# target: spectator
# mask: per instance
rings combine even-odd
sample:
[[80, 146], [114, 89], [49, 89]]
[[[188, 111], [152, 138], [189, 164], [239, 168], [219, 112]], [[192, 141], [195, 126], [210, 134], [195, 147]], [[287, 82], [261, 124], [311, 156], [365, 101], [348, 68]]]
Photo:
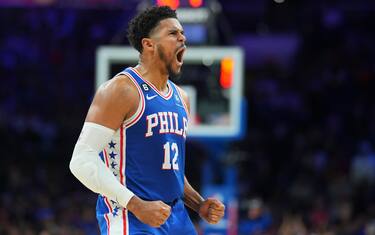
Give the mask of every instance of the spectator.
[[272, 218], [270, 214], [265, 206], [263, 202], [260, 198], [255, 198], [250, 200], [247, 206], [247, 218], [242, 220], [239, 225], [239, 234], [244, 235], [260, 235], [269, 234], [272, 224]]

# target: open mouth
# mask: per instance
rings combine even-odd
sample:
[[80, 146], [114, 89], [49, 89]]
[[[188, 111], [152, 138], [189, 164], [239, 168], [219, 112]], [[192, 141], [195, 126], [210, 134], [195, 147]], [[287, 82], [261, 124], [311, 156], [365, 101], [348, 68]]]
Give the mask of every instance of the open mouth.
[[183, 47], [182, 47], [178, 50], [176, 54], [176, 58], [178, 63], [181, 64], [183, 63], [183, 56], [185, 52], [186, 48], [184, 45]]

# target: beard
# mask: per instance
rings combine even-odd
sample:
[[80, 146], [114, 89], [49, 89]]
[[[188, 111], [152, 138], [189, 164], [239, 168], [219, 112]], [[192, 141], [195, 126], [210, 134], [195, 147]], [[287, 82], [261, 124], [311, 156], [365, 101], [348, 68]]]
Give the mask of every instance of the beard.
[[171, 79], [173, 81], [177, 80], [180, 78], [181, 74], [181, 70], [178, 72], [173, 70], [172, 65], [173, 58], [168, 61], [164, 48], [160, 45], [157, 49], [159, 57], [164, 63], [165, 66], [168, 73], [169, 79]]

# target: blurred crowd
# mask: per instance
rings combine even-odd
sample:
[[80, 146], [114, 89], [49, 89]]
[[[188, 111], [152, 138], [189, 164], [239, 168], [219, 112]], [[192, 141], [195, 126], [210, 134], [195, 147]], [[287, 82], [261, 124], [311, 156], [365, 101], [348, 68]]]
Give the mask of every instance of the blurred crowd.
[[89, 10], [69, 8], [65, 9], [59, 8], [0, 8], [0, 24], [2, 29], [0, 33], [0, 75], [2, 83], [0, 87], [0, 136], [3, 153], [0, 162], [0, 234], [44, 234], [99, 234], [95, 216], [95, 195], [82, 187], [70, 174], [68, 166], [74, 144], [78, 136], [94, 91], [94, 67], [96, 47], [101, 44], [108, 44], [119, 29], [124, 32], [128, 15], [124, 15], [121, 10]]
[[[238, 232], [242, 235], [268, 234], [291, 235], [299, 234], [350, 235], [375, 235], [375, 85], [375, 45], [374, 22], [369, 11], [363, 11], [335, 14], [325, 21], [319, 15], [305, 23], [309, 27], [302, 27], [303, 23], [287, 21], [282, 24], [272, 17], [268, 18], [269, 32], [278, 29], [292, 31], [300, 37], [301, 43], [290, 67], [283, 67], [271, 60], [259, 66], [246, 68], [245, 93], [249, 108], [246, 139], [231, 144], [229, 156], [236, 156], [237, 161], [223, 161], [223, 164], [235, 164], [239, 170], [239, 184], [240, 212]], [[0, 162], [0, 234], [51, 235], [79, 234], [90, 235], [98, 234], [95, 212], [95, 195], [84, 188], [68, 172], [68, 163], [94, 90], [95, 53], [96, 47], [103, 44], [126, 43], [124, 36], [127, 22], [134, 12], [121, 10], [58, 8], [2, 8], [0, 12], [0, 73], [2, 84], [0, 88], [0, 136], [3, 155]], [[203, 150], [190, 143], [189, 160]], [[187, 164], [189, 168], [200, 169], [196, 160]], [[200, 179], [196, 175], [192, 177], [192, 185], [199, 185]], [[232, 22], [234, 33], [241, 29], [237, 22]]]
[[241, 172], [241, 193], [243, 201], [250, 199], [250, 205], [245, 203], [242, 212], [242, 234], [335, 234], [339, 235], [360, 234], [375, 234], [375, 104], [375, 35], [373, 29], [374, 23], [371, 19], [371, 13], [357, 9], [352, 11], [332, 8], [329, 14], [316, 15], [315, 21], [291, 24], [298, 29], [302, 42], [290, 68], [284, 68], [271, 61], [261, 66], [247, 70], [246, 94], [249, 105], [249, 123], [247, 138], [233, 147], [239, 156]]

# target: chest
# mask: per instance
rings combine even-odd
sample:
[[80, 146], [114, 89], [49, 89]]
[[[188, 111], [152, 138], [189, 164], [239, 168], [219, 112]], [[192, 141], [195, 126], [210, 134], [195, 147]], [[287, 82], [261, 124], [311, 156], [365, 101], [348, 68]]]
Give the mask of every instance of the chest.
[[162, 97], [155, 95], [145, 94], [145, 110], [142, 116], [141, 121], [143, 127], [145, 131], [145, 137], [148, 138], [157, 135], [171, 134], [175, 134], [186, 138], [186, 133], [188, 125], [188, 121], [187, 114], [183, 105], [178, 95], [176, 95], [167, 100]]

